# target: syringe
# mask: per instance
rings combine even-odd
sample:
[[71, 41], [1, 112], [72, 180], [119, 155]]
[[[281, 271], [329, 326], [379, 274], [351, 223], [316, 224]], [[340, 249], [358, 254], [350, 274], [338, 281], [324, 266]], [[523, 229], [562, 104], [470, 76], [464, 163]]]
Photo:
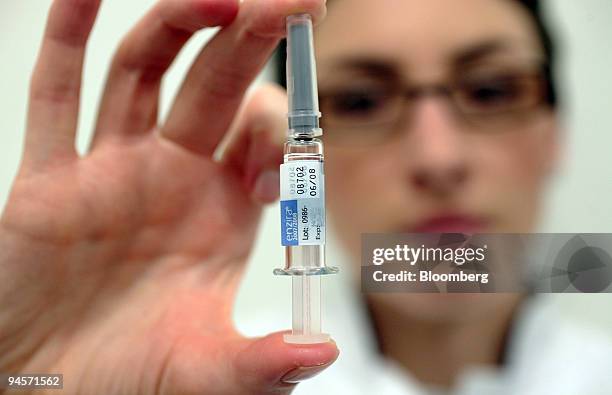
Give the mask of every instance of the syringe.
[[318, 103], [317, 81], [313, 42], [312, 21], [309, 15], [301, 14], [287, 17], [287, 88], [289, 99], [288, 128], [288, 137], [284, 149], [284, 163], [281, 167], [281, 239], [286, 251], [285, 268], [273, 270], [276, 275], [292, 275], [292, 333], [284, 336], [285, 342], [303, 344], [327, 342], [330, 336], [321, 332], [321, 294], [320, 275], [337, 273], [338, 269], [334, 267], [327, 267], [325, 263], [325, 200], [323, 154], [323, 143], [317, 138], [323, 134], [319, 124], [320, 113]]

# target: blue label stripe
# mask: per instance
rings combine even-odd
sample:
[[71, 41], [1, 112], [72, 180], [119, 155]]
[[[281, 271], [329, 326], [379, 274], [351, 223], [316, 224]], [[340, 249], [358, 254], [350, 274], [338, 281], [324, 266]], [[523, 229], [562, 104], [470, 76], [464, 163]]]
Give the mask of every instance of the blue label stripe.
[[284, 246], [298, 246], [298, 207], [297, 200], [285, 200], [280, 202], [281, 216], [281, 244]]

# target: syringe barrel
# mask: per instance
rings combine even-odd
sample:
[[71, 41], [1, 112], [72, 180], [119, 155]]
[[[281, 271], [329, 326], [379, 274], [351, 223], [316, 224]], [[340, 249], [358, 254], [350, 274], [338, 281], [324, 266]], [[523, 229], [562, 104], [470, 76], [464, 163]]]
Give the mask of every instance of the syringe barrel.
[[[285, 246], [285, 270], [302, 270], [307, 272], [312, 269], [325, 268], [325, 262], [324, 227], [323, 229], [323, 240], [321, 244], [313, 245]], [[290, 139], [285, 143], [284, 150], [284, 163], [307, 161], [312, 161], [323, 168], [324, 157], [323, 154], [323, 144], [319, 139], [299, 140]], [[324, 180], [317, 180], [319, 183], [321, 197], [324, 201]]]
[[338, 269], [334, 267], [327, 267], [325, 260], [325, 239], [326, 235], [325, 216], [325, 193], [323, 143], [317, 139], [294, 139], [290, 138], [285, 145], [284, 163], [281, 167], [281, 235], [282, 243], [285, 247], [285, 268], [273, 271], [279, 275], [316, 275], [336, 273]]

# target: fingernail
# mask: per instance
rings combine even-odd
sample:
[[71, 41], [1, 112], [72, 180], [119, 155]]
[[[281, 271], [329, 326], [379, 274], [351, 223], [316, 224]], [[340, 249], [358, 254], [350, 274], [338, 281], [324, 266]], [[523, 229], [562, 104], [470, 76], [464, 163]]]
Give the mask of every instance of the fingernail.
[[284, 383], [292, 384], [300, 382], [311, 378], [315, 376], [327, 368], [331, 363], [327, 363], [322, 365], [303, 367], [300, 367], [290, 371], [283, 376], [281, 380]]
[[254, 194], [257, 199], [263, 202], [273, 202], [278, 197], [279, 193], [279, 172], [276, 170], [264, 170], [260, 175], [257, 180], [255, 184], [254, 190]]

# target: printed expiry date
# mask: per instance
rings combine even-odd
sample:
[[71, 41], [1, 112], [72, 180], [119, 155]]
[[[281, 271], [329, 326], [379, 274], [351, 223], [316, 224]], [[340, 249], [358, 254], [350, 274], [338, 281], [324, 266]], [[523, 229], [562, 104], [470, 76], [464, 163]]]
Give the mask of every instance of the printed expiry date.
[[311, 197], [317, 197], [318, 189], [317, 180], [317, 173], [315, 168], [308, 168], [305, 166], [298, 166], [289, 170], [289, 178], [293, 181], [290, 185], [290, 193], [299, 196], [309, 195]]

